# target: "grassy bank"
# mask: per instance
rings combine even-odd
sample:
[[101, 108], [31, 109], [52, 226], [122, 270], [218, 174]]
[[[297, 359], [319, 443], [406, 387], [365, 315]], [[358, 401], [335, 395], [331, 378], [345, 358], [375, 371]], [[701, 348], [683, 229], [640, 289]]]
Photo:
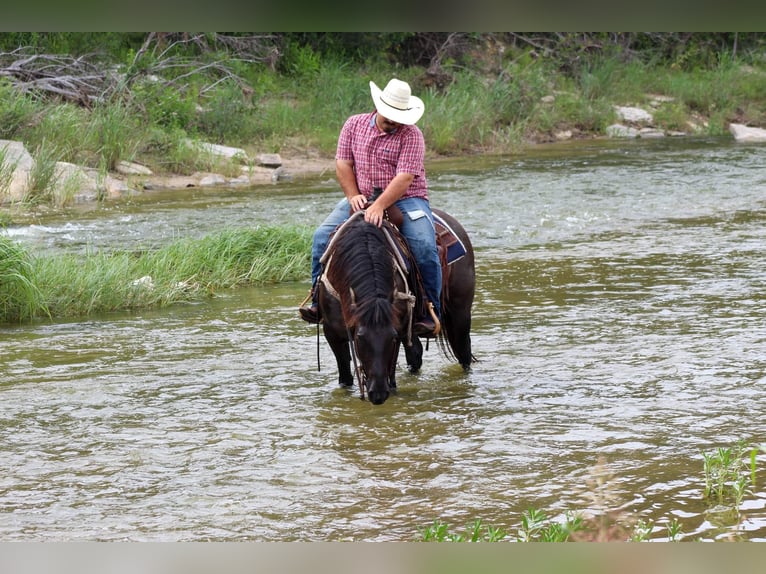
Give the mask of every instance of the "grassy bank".
[[139, 308], [160, 307], [179, 302], [203, 299], [223, 290], [240, 286], [294, 280], [305, 277], [309, 264], [311, 230], [299, 228], [262, 227], [257, 229], [227, 230], [198, 240], [182, 239], [159, 249], [141, 252], [93, 252], [84, 256], [74, 255], [36, 257], [6, 238], [0, 236], [0, 323], [14, 323], [41, 317], [71, 317]]
[[[58, 181], [57, 161], [95, 168], [104, 177], [122, 160], [141, 162], [158, 174], [188, 175], [198, 171], [237, 174], [242, 166], [216, 158], [186, 143], [190, 139], [243, 147], [251, 158], [260, 153], [279, 153], [286, 157], [332, 157], [340, 127], [348, 115], [372, 109], [368, 80], [382, 86], [393, 76], [408, 81], [427, 109], [420, 123], [431, 157], [479, 153], [515, 153], [532, 143], [550, 141], [563, 131], [575, 138], [600, 137], [617, 118], [614, 105], [651, 107], [656, 128], [713, 136], [726, 134], [730, 122], [766, 127], [766, 59], [762, 54], [763, 40], [754, 37], [751, 50], [737, 54], [725, 46], [704, 52], [678, 51], [672, 57], [654, 58], [615, 48], [591, 54], [579, 46], [552, 58], [528, 43], [498, 44], [499, 36], [477, 36], [459, 58], [441, 54], [425, 66], [393, 60], [382, 49], [377, 57], [347, 58], [319, 53], [307, 45], [288, 44], [277, 66], [217, 53], [203, 53], [188, 61], [188, 52], [125, 52], [106, 66], [119, 72], [101, 97], [84, 102], [21, 89], [7, 78], [0, 78], [0, 139], [21, 140], [35, 159], [27, 194], [20, 205], [8, 206], [8, 191], [15, 166], [8, 155], [0, 149], [0, 227], [12, 224], [12, 208], [63, 207], [72, 202], [77, 181]], [[303, 277], [308, 266], [308, 235], [300, 230], [231, 231], [198, 243], [178, 244], [147, 253], [93, 253], [83, 260], [75, 256], [37, 258], [0, 236], [0, 321], [10, 322], [48, 315], [59, 317], [166, 304], [198, 297], [240, 284]], [[277, 237], [267, 248], [258, 242]]]
[[[371, 109], [368, 80], [384, 85], [393, 76], [409, 81], [425, 102], [427, 112], [419, 123], [426, 137], [428, 152], [434, 156], [473, 153], [512, 153], [533, 142], [551, 141], [558, 132], [568, 131], [576, 138], [602, 136], [609, 125], [617, 121], [614, 105], [650, 106], [656, 95], [664, 96], [663, 103], [653, 110], [656, 128], [708, 135], [724, 135], [730, 122], [766, 127], [766, 64], [762, 57], [736, 58], [724, 50], [705, 66], [685, 66], [680, 58], [671, 64], [659, 64], [616, 51], [580, 60], [574, 69], [520, 48], [501, 50], [494, 45], [476, 47], [469, 62], [445, 62], [437, 79], [425, 67], [395, 65], [381, 58], [362, 63], [320, 57], [309, 49], [293, 49], [289, 71], [231, 61], [230, 76], [215, 80], [202, 68], [179, 84], [177, 77], [133, 74], [123, 88], [88, 106], [23, 92], [6, 80], [0, 80], [0, 139], [21, 139], [40, 165], [29, 201], [65, 205], [72, 195], [45, 193], [55, 184], [51, 166], [60, 160], [99, 169], [105, 174], [121, 160], [136, 160], [159, 174], [190, 174], [196, 171], [236, 172], [240, 167], [227, 165], [184, 143], [189, 138], [242, 147], [253, 157], [259, 153], [280, 153], [287, 156], [314, 154], [332, 157], [340, 125], [349, 114]], [[0, 202], [8, 179], [9, 163], [0, 155]]]

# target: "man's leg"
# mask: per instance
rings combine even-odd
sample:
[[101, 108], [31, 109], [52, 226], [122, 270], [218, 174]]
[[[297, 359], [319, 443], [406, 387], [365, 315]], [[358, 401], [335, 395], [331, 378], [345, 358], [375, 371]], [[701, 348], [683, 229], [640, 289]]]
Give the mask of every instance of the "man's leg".
[[321, 271], [321, 265], [320, 260], [329, 242], [329, 236], [336, 227], [348, 219], [350, 206], [346, 198], [344, 198], [338, 202], [333, 210], [318, 227], [315, 231], [312, 240], [311, 301], [308, 305], [302, 306], [299, 309], [301, 317], [309, 323], [317, 323], [319, 320], [316, 297], [316, 283]]
[[[403, 214], [403, 219], [401, 231], [407, 241], [419, 268], [427, 298], [433, 306], [436, 316], [440, 317], [440, 301], [442, 278], [442, 272], [436, 245], [433, 217], [428, 201], [418, 198], [406, 198], [396, 202]], [[430, 317], [416, 318], [416, 331], [421, 330], [425, 335], [435, 327]]]

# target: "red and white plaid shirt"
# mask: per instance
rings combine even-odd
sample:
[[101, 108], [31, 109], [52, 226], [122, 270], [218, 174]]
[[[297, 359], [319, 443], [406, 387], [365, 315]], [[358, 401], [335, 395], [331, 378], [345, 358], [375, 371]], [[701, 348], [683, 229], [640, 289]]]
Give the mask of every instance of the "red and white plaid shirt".
[[385, 188], [398, 173], [408, 173], [416, 176], [402, 197], [419, 197], [428, 199], [424, 165], [425, 147], [424, 138], [419, 128], [414, 125], [402, 125], [392, 133], [381, 132], [375, 125], [375, 112], [350, 116], [340, 132], [336, 155], [336, 160], [350, 160], [354, 162], [354, 169], [358, 187], [361, 193], [368, 197], [372, 195], [374, 187]]

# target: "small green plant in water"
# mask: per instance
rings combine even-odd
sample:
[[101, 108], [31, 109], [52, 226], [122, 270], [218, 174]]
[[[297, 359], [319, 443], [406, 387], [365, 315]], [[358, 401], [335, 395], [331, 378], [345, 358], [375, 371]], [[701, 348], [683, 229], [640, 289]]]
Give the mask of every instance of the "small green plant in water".
[[458, 533], [450, 532], [448, 524], [439, 520], [435, 520], [433, 524], [421, 530], [422, 540], [426, 542], [497, 542], [506, 538], [507, 534], [504, 530], [491, 526], [484, 526], [481, 519], [477, 519], [472, 523], [467, 525], [464, 533]]
[[[744, 441], [740, 441], [733, 447], [720, 447], [711, 453], [703, 452], [705, 479], [706, 483], [704, 497], [709, 501], [720, 505], [731, 504], [738, 510], [744, 497], [744, 496], [755, 483], [755, 471], [757, 448], [747, 447]], [[745, 463], [746, 458], [749, 462], [749, 468]]]

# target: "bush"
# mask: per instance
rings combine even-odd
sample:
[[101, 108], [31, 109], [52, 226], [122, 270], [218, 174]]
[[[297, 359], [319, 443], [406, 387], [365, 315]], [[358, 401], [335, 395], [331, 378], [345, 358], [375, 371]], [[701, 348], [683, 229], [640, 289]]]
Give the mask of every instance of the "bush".
[[32, 279], [33, 267], [26, 251], [6, 237], [0, 236], [0, 317], [4, 322], [21, 321], [28, 319], [42, 312], [47, 314], [42, 298]]

